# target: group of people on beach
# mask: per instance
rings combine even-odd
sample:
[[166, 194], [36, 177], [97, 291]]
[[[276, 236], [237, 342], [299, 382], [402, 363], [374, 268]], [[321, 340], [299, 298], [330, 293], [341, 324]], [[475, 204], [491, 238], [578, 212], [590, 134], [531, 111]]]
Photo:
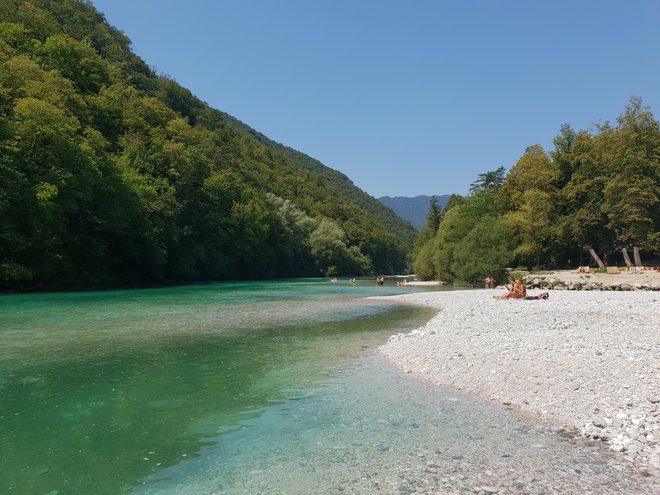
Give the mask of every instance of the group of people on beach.
[[484, 279], [484, 288], [496, 288], [496, 280], [491, 274]]

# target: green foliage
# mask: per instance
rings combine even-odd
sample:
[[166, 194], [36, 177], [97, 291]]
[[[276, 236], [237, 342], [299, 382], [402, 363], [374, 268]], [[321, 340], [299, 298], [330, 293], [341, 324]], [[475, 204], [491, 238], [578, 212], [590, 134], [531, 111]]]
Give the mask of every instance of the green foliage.
[[565, 242], [573, 238], [581, 249], [592, 247], [603, 253], [605, 257], [623, 247], [637, 246], [649, 253], [657, 252], [657, 245], [654, 241], [660, 221], [660, 157], [660, 127], [648, 109], [643, 108], [638, 98], [633, 98], [614, 128], [607, 123], [599, 128], [597, 134], [579, 133], [573, 144], [571, 157], [572, 171], [571, 179], [562, 190], [560, 197], [562, 208], [560, 218]]
[[325, 217], [309, 237], [309, 244], [311, 253], [320, 274], [331, 276], [340, 273], [371, 273], [370, 260], [354, 247], [348, 247], [346, 233], [336, 224]]
[[560, 135], [554, 139], [555, 148], [549, 155], [538, 145], [529, 147], [504, 178], [503, 168], [483, 174], [472, 184], [469, 197], [448, 202], [435, 237], [423, 229], [416, 242], [414, 268], [420, 278], [434, 278], [478, 284], [488, 273], [503, 281], [506, 266], [517, 264], [535, 267], [581, 262], [589, 248], [602, 252], [604, 260], [626, 247], [638, 246], [647, 256], [657, 256], [660, 248], [660, 125], [638, 98], [633, 97], [614, 127], [606, 123], [594, 132], [575, 132], [569, 125], [562, 125]]
[[456, 279], [462, 281], [477, 285], [484, 279], [484, 274], [491, 275], [501, 281], [505, 280], [506, 268], [512, 261], [514, 257], [514, 231], [506, 221], [498, 217], [486, 216], [479, 221], [461, 240], [456, 247], [454, 255], [454, 265], [453, 270]]
[[164, 281], [316, 275], [326, 273], [363, 274], [401, 272], [409, 267], [408, 253], [414, 238], [414, 229], [357, 187], [344, 175], [303, 154], [272, 141], [224, 113], [211, 108], [169, 78], [158, 76], [129, 50], [130, 40], [109, 25], [90, 3], [73, 0], [5, 0], [0, 6], [0, 287], [79, 284], [142, 283]]
[[546, 258], [551, 248], [551, 244], [554, 237], [554, 220], [555, 214], [553, 204], [553, 194], [537, 189], [529, 189], [524, 192], [518, 208], [504, 215], [513, 232], [517, 232], [521, 239], [520, 243], [514, 250], [515, 259], [522, 261], [533, 260], [535, 265], [540, 265], [542, 259]]
[[509, 172], [497, 191], [497, 201], [501, 212], [517, 211], [524, 200], [525, 191], [534, 190], [545, 192], [551, 192], [555, 190], [559, 174], [558, 168], [539, 145], [535, 145], [528, 148], [516, 164]]
[[470, 194], [475, 194], [481, 191], [493, 191], [499, 189], [502, 185], [505, 178], [505, 167], [499, 167], [498, 169], [484, 173], [478, 175], [478, 179], [470, 185]]
[[413, 259], [416, 259], [421, 249], [430, 241], [434, 238], [437, 233], [442, 215], [442, 211], [437, 202], [436, 198], [432, 197], [429, 204], [429, 212], [427, 216], [425, 224], [420, 231], [416, 239], [413, 251]]
[[435, 238], [432, 238], [420, 247], [416, 254], [413, 265], [414, 272], [419, 280], [433, 280], [437, 278], [436, 268], [434, 262], [434, 254], [437, 249]]
[[494, 191], [483, 190], [467, 197], [458, 205], [449, 210], [444, 216], [437, 235], [436, 242], [437, 248], [434, 254], [434, 261], [437, 277], [442, 280], [451, 281], [461, 281], [474, 283], [482, 280], [485, 275], [482, 271], [475, 277], [475, 270], [465, 264], [478, 261], [480, 267], [497, 277], [511, 259], [505, 259], [497, 243], [493, 244], [493, 240], [504, 241], [503, 235], [506, 231], [506, 244], [510, 245], [512, 234], [501, 219], [494, 215]]
[[103, 85], [109, 83], [109, 71], [105, 63], [91, 45], [79, 42], [67, 35], [56, 35], [48, 38], [37, 50], [37, 57], [44, 68], [58, 70], [63, 77], [72, 81], [77, 88], [83, 93], [97, 93]]
[[455, 206], [459, 205], [463, 201], [463, 197], [459, 195], [455, 194], [451, 194], [442, 210], [440, 220], [442, 220], [442, 217]]
[[559, 186], [563, 187], [570, 181], [572, 174], [571, 156], [573, 144], [577, 136], [575, 132], [569, 124], [563, 124], [560, 129], [560, 134], [552, 140], [555, 148], [550, 154], [554, 163], [556, 164], [559, 170]]

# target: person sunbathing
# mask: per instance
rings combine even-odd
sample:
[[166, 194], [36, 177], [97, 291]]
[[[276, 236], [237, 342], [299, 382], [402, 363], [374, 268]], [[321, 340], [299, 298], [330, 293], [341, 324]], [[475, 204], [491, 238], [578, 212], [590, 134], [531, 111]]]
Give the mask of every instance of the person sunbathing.
[[507, 285], [504, 286], [507, 288], [507, 293], [499, 296], [494, 296], [494, 298], [501, 299], [524, 299], [526, 296], [526, 289], [525, 284], [522, 280], [522, 278], [519, 278], [518, 281], [511, 279], [511, 288]]
[[526, 300], [546, 300], [549, 298], [549, 294], [548, 292], [543, 292], [543, 293], [536, 295], [532, 296], [528, 296], [527, 295]]

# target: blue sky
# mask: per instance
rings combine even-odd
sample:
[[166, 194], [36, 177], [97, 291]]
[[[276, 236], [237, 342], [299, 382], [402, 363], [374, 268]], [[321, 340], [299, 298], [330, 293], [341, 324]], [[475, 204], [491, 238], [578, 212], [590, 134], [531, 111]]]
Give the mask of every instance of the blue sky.
[[512, 167], [528, 145], [541, 144], [548, 151], [563, 122], [581, 130], [606, 120], [612, 121], [622, 112], [631, 95], [638, 96], [660, 117], [660, 0], [592, 1], [457, 0], [453, 1], [325, 0], [92, 0], [97, 8], [133, 41], [133, 50], [158, 72], [169, 75], [212, 106], [230, 114], [278, 142], [291, 146], [348, 175], [357, 185], [373, 196], [414, 196], [420, 194], [465, 193], [478, 174], [501, 166]]

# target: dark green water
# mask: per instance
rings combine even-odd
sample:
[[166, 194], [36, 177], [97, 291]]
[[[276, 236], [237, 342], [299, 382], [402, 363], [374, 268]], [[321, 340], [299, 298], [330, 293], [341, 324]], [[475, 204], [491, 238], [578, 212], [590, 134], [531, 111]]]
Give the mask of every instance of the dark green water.
[[416, 381], [391, 367], [373, 350], [391, 334], [421, 326], [433, 312], [363, 297], [417, 290], [413, 288], [377, 287], [370, 280], [355, 287], [318, 279], [261, 283], [228, 283], [145, 290], [0, 296], [0, 494], [40, 495], [85, 494], [291, 494], [462, 493], [480, 484], [518, 486], [517, 493], [653, 493], [651, 487], [628, 473], [611, 469], [615, 461], [590, 448], [580, 448], [562, 443], [550, 427], [525, 424], [504, 408]]

